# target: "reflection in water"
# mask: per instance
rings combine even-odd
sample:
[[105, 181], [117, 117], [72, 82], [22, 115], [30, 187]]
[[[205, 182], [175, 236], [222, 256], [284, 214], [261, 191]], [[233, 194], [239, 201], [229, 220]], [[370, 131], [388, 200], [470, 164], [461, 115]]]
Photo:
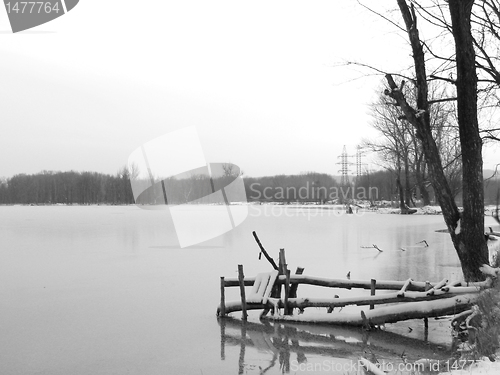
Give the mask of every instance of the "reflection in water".
[[[390, 363], [395, 367], [415, 362], [419, 359], [425, 358], [444, 361], [450, 357], [450, 349], [443, 346], [406, 337], [393, 333], [379, 330], [375, 331], [367, 331], [357, 328], [334, 326], [302, 325], [286, 323], [274, 323], [266, 321], [259, 323], [242, 321], [229, 317], [218, 319], [221, 337], [221, 360], [232, 359], [226, 357], [226, 346], [239, 346], [238, 374], [253, 372], [260, 374], [268, 373], [272, 369], [284, 374], [295, 373], [297, 369], [306, 368], [306, 364], [322, 364], [332, 370], [336, 369], [335, 363], [343, 370], [350, 368], [341, 364], [356, 363], [360, 357], [366, 357], [374, 363], [385, 364]], [[265, 366], [258, 366], [259, 360], [252, 361], [256, 356], [247, 349], [259, 352], [261, 360], [268, 353], [268, 359]], [[344, 374], [357, 372], [338, 371]], [[247, 355], [250, 359], [245, 360]]]
[[[433, 232], [445, 226], [442, 217], [365, 214], [336, 216], [329, 210], [312, 209], [283, 211], [283, 206], [249, 205], [251, 214], [244, 223], [225, 235], [194, 247], [180, 249], [172, 219], [164, 216], [165, 211], [147, 211], [131, 206], [0, 206], [0, 309], [2, 317], [1, 354], [0, 374], [33, 374], [37, 373], [82, 375], [102, 373], [173, 374], [236, 374], [242, 336], [239, 322], [225, 330], [233, 339], [226, 342], [224, 362], [219, 359], [219, 328], [212, 319], [220, 297], [218, 283], [220, 275], [236, 276], [236, 264], [244, 264], [246, 273], [250, 276], [268, 269], [265, 261], [258, 262], [258, 248], [251, 233], [255, 230], [272, 257], [277, 258], [280, 248], [285, 248], [290, 270], [305, 266], [305, 274], [328, 278], [345, 278], [349, 270], [352, 279], [430, 280], [455, 279], [460, 269], [449, 235]], [[351, 352], [362, 353], [359, 344], [348, 344], [339, 336], [350, 337], [362, 342], [361, 331], [309, 326], [306, 331], [325, 341], [313, 344], [304, 334], [298, 337], [284, 331], [287, 326], [304, 333], [304, 327], [278, 324], [262, 332], [279, 352], [258, 349], [250, 338], [254, 328], [246, 328], [242, 360], [246, 373], [258, 373], [259, 364], [267, 375], [278, 374], [290, 364], [290, 373], [294, 374], [294, 363], [311, 364], [324, 360], [347, 361]], [[367, 345], [379, 356], [400, 355], [403, 350], [410, 354], [418, 353], [417, 349], [405, 349], [402, 344], [394, 344], [391, 352], [377, 350], [374, 346], [386, 347], [393, 336], [386, 334], [382, 345], [378, 332], [371, 333]], [[322, 288], [300, 285], [300, 294], [309, 297], [329, 297]], [[440, 321], [436, 330], [429, 320], [429, 336], [435, 340], [437, 328], [449, 339], [449, 322]], [[410, 334], [407, 325], [400, 326], [401, 334], [424, 338], [424, 324], [418, 324]], [[228, 300], [239, 298], [239, 290], [235, 288], [227, 294]], [[424, 239], [430, 244], [427, 248], [409, 247]], [[351, 291], [338, 291], [341, 298], [352, 296]], [[362, 247], [378, 245], [384, 252]], [[276, 211], [281, 215], [265, 215]], [[337, 354], [343, 348], [345, 354]]]

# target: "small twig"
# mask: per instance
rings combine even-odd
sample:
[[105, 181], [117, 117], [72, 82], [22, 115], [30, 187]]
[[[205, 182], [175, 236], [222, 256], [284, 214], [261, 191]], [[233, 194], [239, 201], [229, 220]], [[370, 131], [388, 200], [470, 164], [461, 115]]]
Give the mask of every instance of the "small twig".
[[379, 252], [383, 252], [384, 251], [379, 248], [378, 247], [378, 246], [374, 244], [371, 246], [361, 246], [361, 248], [374, 248], [378, 250]]

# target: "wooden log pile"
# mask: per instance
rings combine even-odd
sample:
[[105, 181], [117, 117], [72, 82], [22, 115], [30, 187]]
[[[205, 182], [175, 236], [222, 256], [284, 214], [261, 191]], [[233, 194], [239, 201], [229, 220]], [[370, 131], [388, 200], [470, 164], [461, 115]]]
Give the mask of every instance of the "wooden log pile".
[[[468, 283], [459, 280], [450, 282], [446, 279], [434, 283], [416, 281], [409, 279], [403, 281], [381, 280], [371, 280], [329, 279], [303, 275], [304, 268], [299, 267], [294, 275], [291, 274], [285, 259], [285, 251], [281, 248], [278, 264], [274, 262], [262, 245], [255, 232], [253, 233], [261, 252], [278, 274], [272, 278], [273, 285], [264, 285], [260, 288], [256, 285], [254, 289], [272, 289], [269, 297], [257, 298], [254, 293], [249, 301], [245, 296], [245, 288], [262, 282], [262, 276], [245, 279], [242, 265], [238, 266], [238, 279], [221, 277], [221, 303], [216, 314], [222, 317], [234, 312], [243, 311], [243, 320], [247, 320], [247, 310], [263, 310], [260, 319], [305, 323], [316, 323], [339, 324], [370, 327], [405, 320], [423, 318], [426, 323], [427, 318], [458, 314], [471, 309], [481, 290], [489, 288], [500, 273], [500, 269], [495, 269], [485, 264], [480, 270], [489, 277], [485, 282]], [[352, 289], [356, 288], [370, 290], [371, 295], [365, 296], [342, 298], [297, 298], [297, 289], [300, 284], [313, 285], [329, 288]], [[236, 287], [240, 289], [240, 301], [225, 302], [225, 287]], [[332, 313], [335, 308], [342, 308], [349, 305], [362, 306], [369, 306], [369, 309], [351, 313]], [[302, 314], [306, 308], [327, 308], [326, 314]], [[376, 290], [395, 291], [390, 293], [376, 295]], [[300, 313], [293, 315], [294, 309], [298, 309]], [[284, 296], [280, 295], [284, 288]]]

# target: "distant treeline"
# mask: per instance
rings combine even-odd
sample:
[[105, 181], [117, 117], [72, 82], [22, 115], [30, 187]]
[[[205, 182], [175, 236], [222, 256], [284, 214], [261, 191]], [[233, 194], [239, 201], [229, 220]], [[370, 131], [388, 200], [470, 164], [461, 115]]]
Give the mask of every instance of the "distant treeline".
[[[7, 179], [0, 180], [0, 204], [135, 204], [128, 171], [124, 168], [114, 175], [91, 172], [43, 172], [31, 175], [19, 174]], [[331, 175], [311, 172], [294, 175], [280, 175], [269, 177], [243, 177], [247, 201], [302, 202], [346, 202], [352, 200], [397, 200], [398, 191], [394, 175], [388, 171], [376, 171], [350, 180], [342, 186], [339, 180]], [[236, 176], [225, 176], [212, 181], [202, 176], [193, 176], [188, 179], [179, 180], [169, 179], [165, 180], [163, 186], [166, 192], [169, 204], [182, 204], [210, 194], [213, 188], [217, 190], [233, 180]], [[496, 204], [500, 185], [500, 180], [492, 179], [485, 182], [485, 204]], [[137, 203], [164, 202], [161, 198], [163, 194], [161, 185], [157, 184], [154, 193], [158, 198], [152, 199], [146, 195], [139, 198]], [[419, 200], [418, 189], [414, 188], [415, 203]], [[431, 199], [433, 199], [432, 189], [429, 188]], [[459, 195], [457, 203], [461, 204]]]
[[125, 169], [115, 175], [110, 175], [93, 172], [52, 172], [44, 171], [40, 173], [31, 175], [21, 174], [16, 175], [11, 178], [3, 180], [0, 185], [0, 204], [55, 204], [59, 203], [66, 204], [132, 204], [134, 201], [127, 170]]

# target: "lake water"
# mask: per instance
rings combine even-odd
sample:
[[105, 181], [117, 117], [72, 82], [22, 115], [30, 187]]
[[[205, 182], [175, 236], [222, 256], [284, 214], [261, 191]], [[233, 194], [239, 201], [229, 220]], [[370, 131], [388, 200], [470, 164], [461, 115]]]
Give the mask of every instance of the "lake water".
[[[263, 325], [251, 316], [252, 324], [241, 328], [238, 320], [229, 320], [221, 326], [215, 315], [220, 298], [219, 276], [237, 277], [237, 264], [244, 264], [246, 276], [269, 270], [270, 266], [264, 259], [258, 260], [259, 249], [252, 236], [255, 229], [265, 247], [276, 259], [280, 248], [285, 248], [290, 270], [303, 265], [305, 274], [330, 278], [345, 278], [351, 272], [351, 279], [418, 280], [438, 281], [444, 278], [455, 279], [461, 276], [457, 258], [448, 235], [434, 231], [446, 227], [441, 216], [382, 215], [383, 214], [333, 215], [332, 212], [315, 208], [290, 208], [250, 205], [250, 216], [238, 228], [218, 238], [197, 246], [180, 249], [169, 212], [141, 210], [137, 206], [0, 206], [0, 374], [278, 374], [289, 371], [290, 373], [313, 373], [303, 366], [328, 360], [345, 361], [367, 349], [362, 344], [362, 331], [356, 329]], [[370, 339], [373, 344], [394, 342], [399, 351], [398, 338], [391, 332], [374, 333]], [[408, 337], [419, 338], [423, 334], [418, 330], [406, 335], [408, 347], [416, 353], [422, 350]], [[328, 289], [314, 288], [311, 293], [334, 293]], [[228, 299], [238, 298], [237, 290], [228, 290]], [[429, 248], [415, 244], [426, 239]], [[384, 251], [368, 248], [374, 244]]]

